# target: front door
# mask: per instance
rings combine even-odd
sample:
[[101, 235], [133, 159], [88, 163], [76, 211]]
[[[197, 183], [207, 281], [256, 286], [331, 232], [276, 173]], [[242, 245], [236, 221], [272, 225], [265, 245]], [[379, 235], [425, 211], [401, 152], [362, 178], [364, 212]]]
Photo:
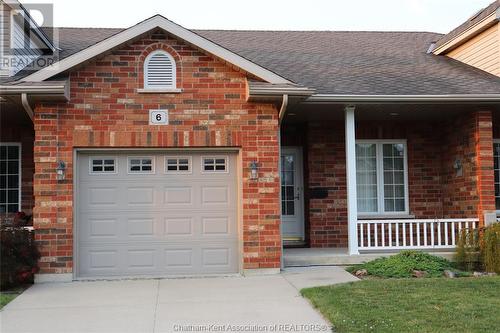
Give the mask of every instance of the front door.
[[299, 147], [288, 147], [282, 148], [281, 155], [281, 197], [282, 215], [281, 219], [282, 225], [282, 234], [284, 240], [304, 240], [304, 217], [303, 184], [302, 157], [302, 149]]

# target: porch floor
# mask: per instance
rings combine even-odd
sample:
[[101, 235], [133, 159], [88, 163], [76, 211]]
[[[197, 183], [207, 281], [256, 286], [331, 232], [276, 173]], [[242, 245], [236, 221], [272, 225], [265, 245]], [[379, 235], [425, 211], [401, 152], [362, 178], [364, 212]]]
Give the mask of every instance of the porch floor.
[[[348, 255], [348, 248], [285, 248], [283, 255], [285, 267], [323, 266], [332, 265], [342, 266], [363, 263], [381, 257], [395, 255], [400, 251], [388, 251], [364, 252], [358, 255]], [[453, 258], [454, 252], [448, 250], [446, 251], [439, 251], [434, 250], [430, 251], [425, 251], [431, 254], [440, 256], [450, 260]]]

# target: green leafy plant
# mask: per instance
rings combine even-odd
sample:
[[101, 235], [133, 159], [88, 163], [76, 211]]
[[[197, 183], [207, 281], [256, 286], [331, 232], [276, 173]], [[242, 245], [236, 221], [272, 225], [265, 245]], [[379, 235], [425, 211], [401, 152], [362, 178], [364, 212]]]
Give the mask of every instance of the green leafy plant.
[[34, 275], [38, 270], [37, 262], [40, 257], [34, 238], [33, 233], [18, 226], [1, 226], [0, 231], [0, 288], [5, 289], [24, 284], [33, 282]]
[[481, 245], [481, 256], [483, 260], [484, 267], [487, 272], [495, 272], [500, 274], [500, 223], [496, 223], [492, 225], [484, 228], [484, 233]]
[[449, 270], [461, 273], [454, 269], [451, 262], [441, 257], [436, 256], [423, 252], [410, 250], [406, 250], [399, 253], [399, 254], [389, 257], [382, 257], [366, 263], [352, 266], [347, 269], [349, 272], [353, 273], [361, 269], [365, 269], [369, 275], [387, 278], [407, 278], [412, 277], [414, 270], [427, 272], [427, 277], [438, 277], [443, 275], [444, 270]]
[[481, 265], [479, 253], [480, 253], [479, 231], [470, 229], [462, 229], [457, 236], [457, 245], [454, 258], [457, 266], [460, 270], [471, 271], [477, 268]]

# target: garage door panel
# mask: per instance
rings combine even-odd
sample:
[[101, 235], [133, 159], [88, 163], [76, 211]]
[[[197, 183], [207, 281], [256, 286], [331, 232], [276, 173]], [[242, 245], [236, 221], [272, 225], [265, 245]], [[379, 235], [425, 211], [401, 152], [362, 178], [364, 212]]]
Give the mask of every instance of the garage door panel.
[[166, 238], [171, 237], [187, 236], [192, 237], [195, 231], [194, 221], [194, 217], [178, 217], [173, 216], [164, 218], [164, 234]]
[[153, 238], [155, 234], [155, 220], [152, 216], [151, 218], [138, 217], [136, 218], [127, 218], [127, 222], [126, 233], [128, 237], [135, 238], [139, 237], [143, 238], [144, 237]]
[[190, 186], [174, 186], [170, 185], [163, 188], [164, 198], [163, 202], [168, 206], [172, 207], [173, 206], [180, 206], [184, 207], [189, 206], [194, 206], [193, 192], [193, 188]]
[[237, 189], [235, 176], [234, 155], [229, 158], [229, 173], [201, 173], [201, 157], [209, 154], [191, 154], [191, 172], [182, 174], [168, 174], [164, 172], [165, 155], [160, 153], [141, 155], [154, 156], [155, 174], [128, 174], [128, 153], [105, 154], [116, 159], [116, 174], [91, 175], [88, 170], [91, 155], [79, 154], [79, 171], [77, 232], [78, 246], [78, 275], [85, 278], [100, 277], [152, 275], [152, 276], [233, 273], [238, 271], [239, 254], [237, 222]]
[[143, 187], [125, 186], [125, 192], [127, 197], [126, 206], [136, 206], [140, 205], [153, 206], [155, 203], [154, 197], [155, 191], [155, 186]]

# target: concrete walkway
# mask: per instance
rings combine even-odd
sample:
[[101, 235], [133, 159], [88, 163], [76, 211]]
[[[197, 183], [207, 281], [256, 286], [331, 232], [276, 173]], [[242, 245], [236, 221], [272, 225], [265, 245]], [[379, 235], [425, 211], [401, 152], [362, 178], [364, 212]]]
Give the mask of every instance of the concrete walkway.
[[[131, 280], [37, 284], [30, 288], [0, 311], [1, 333], [26, 332], [52, 333], [89, 332], [116, 333], [133, 332], [179, 332], [190, 328], [194, 331], [195, 327], [185, 327], [185, 325], [223, 325], [259, 325], [262, 331], [270, 331], [273, 325], [318, 325], [316, 331], [329, 332], [329, 324], [300, 295], [298, 289], [317, 284], [322, 285], [345, 281], [348, 274], [337, 267], [299, 271], [286, 271], [282, 274], [271, 276], [145, 280]], [[276, 332], [291, 331], [290, 326], [277, 327]], [[295, 326], [292, 331], [298, 332], [312, 330]], [[217, 331], [218, 327], [212, 327], [211, 331]]]

